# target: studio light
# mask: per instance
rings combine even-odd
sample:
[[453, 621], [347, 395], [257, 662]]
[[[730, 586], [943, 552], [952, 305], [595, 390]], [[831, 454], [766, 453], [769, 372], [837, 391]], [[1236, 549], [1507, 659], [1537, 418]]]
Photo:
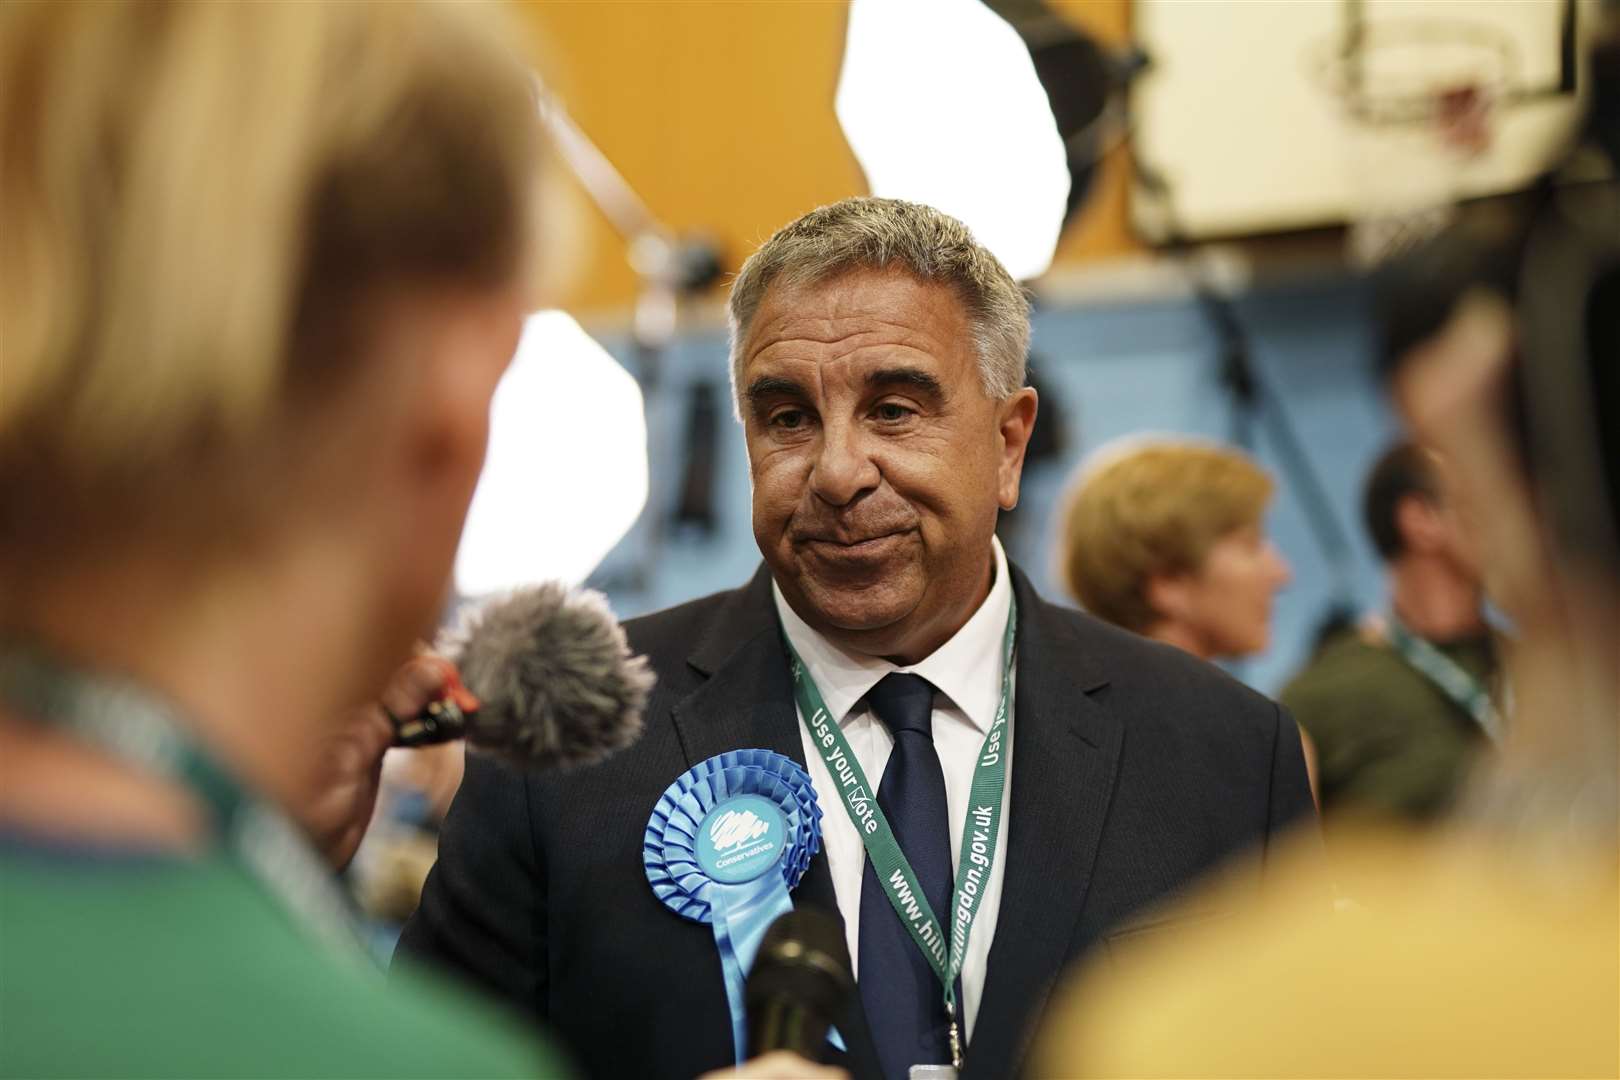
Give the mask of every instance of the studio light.
[[648, 464], [645, 416], [641, 392], [635, 380], [566, 313], [546, 310], [528, 317], [514, 359], [493, 396], [489, 449], [456, 559], [456, 588], [462, 596], [482, 596], [545, 580], [581, 583], [635, 522], [648, 496]]
[[962, 220], [1019, 281], [1035, 278], [1049, 267], [1069, 208], [1070, 180], [1065, 144], [1027, 46], [1013, 27], [978, 0], [854, 0], [850, 7], [844, 60], [835, 103], [837, 117], [874, 194], [926, 203]]

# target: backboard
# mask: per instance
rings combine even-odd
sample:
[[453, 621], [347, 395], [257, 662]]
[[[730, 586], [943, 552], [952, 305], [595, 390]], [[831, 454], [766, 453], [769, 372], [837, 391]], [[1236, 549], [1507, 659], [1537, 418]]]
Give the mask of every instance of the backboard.
[[[1574, 96], [1545, 92], [1560, 80], [1566, 4], [1559, 0], [1135, 0], [1133, 34], [1154, 64], [1132, 92], [1136, 158], [1164, 178], [1173, 194], [1181, 231], [1191, 239], [1215, 238], [1357, 222], [1383, 201], [1442, 202], [1518, 189], [1547, 166], [1577, 116]], [[1411, 97], [1413, 88], [1425, 89], [1436, 104], [1430, 118], [1371, 125], [1347, 105], [1346, 26], [1357, 19], [1363, 28], [1360, 77], [1367, 93]], [[1133, 199], [1133, 222], [1154, 240], [1158, 219], [1146, 195]], [[1594, 0], [1576, 0], [1574, 27], [1591, 26]]]

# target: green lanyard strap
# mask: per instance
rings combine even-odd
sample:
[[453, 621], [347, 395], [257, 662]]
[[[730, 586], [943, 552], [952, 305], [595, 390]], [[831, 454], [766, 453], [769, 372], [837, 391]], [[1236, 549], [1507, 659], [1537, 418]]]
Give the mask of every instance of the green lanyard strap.
[[173, 708], [133, 682], [78, 670], [32, 648], [0, 644], [0, 699], [37, 722], [67, 732], [138, 770], [188, 788], [207, 809], [215, 836], [225, 852], [297, 917], [317, 937], [347, 953], [364, 950], [350, 901], [302, 831], [274, 806], [248, 791], [188, 733]]
[[1006, 777], [1005, 737], [1010, 708], [1017, 601], [1011, 601], [1004, 637], [1000, 696], [994, 718], [981, 746], [972, 780], [953, 893], [949, 941], [876, 799], [876, 791], [869, 783], [836, 719], [831, 716], [819, 691], [790, 641], [788, 645], [797, 708], [825, 765], [837, 785], [840, 800], [860, 836], [886, 896], [942, 984], [947, 1012], [956, 1024], [955, 983], [963, 964], [967, 943], [995, 862]]
[[1502, 734], [1501, 716], [1492, 703], [1489, 691], [1482, 682], [1429, 642], [1411, 632], [1399, 619], [1392, 616], [1389, 621], [1388, 637], [1391, 645], [1407, 664], [1427, 679], [1452, 701], [1470, 715], [1492, 741], [1499, 741]]

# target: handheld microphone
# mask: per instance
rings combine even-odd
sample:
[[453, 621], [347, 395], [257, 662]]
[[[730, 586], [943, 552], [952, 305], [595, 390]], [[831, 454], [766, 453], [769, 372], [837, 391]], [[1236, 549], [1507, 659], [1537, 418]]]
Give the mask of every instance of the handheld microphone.
[[396, 745], [418, 746], [465, 738], [470, 747], [524, 768], [538, 769], [595, 763], [633, 742], [641, 733], [645, 701], [655, 679], [645, 658], [631, 655], [625, 635], [600, 593], [548, 583], [518, 591], [466, 612], [457, 628], [442, 636], [437, 648], [458, 670], [447, 679], [446, 695], [397, 727]]
[[820, 1060], [831, 1027], [844, 1017], [855, 984], [841, 922], [831, 915], [814, 907], [801, 907], [779, 916], [767, 929], [749, 974], [745, 993], [750, 1057], [785, 1049], [812, 1061]]

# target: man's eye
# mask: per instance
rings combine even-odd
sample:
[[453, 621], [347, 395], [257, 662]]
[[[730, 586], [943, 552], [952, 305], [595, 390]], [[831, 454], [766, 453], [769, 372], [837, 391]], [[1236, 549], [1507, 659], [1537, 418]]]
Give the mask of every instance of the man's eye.
[[905, 419], [912, 414], [911, 410], [902, 405], [895, 403], [881, 403], [874, 409], [874, 416], [878, 419], [885, 422], [897, 422]]
[[791, 409], [785, 409], [772, 415], [770, 422], [772, 426], [787, 430], [793, 430], [803, 426], [806, 418], [803, 410]]

